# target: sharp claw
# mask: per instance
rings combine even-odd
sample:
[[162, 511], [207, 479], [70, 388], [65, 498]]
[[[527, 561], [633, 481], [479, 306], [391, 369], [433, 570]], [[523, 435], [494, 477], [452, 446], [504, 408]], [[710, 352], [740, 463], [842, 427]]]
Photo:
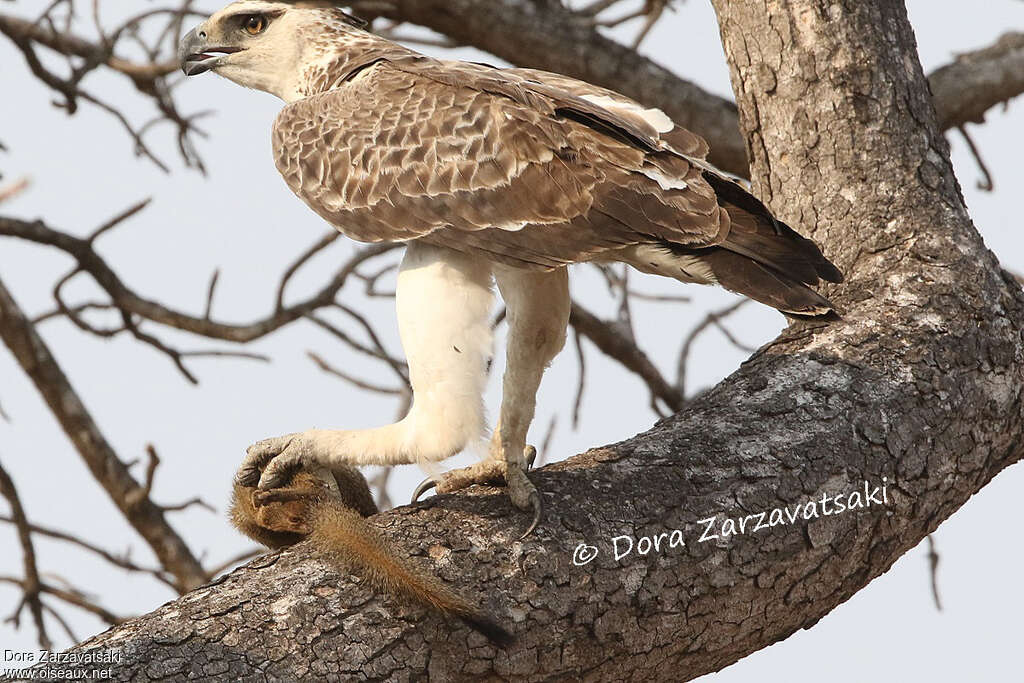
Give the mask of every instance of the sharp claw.
[[436, 487], [438, 482], [431, 478], [427, 478], [418, 485], [413, 494], [410, 504], [416, 503], [420, 496], [426, 492]]
[[530, 497], [530, 503], [534, 513], [531, 523], [519, 540], [523, 540], [533, 532], [540, 522], [542, 514], [542, 507], [538, 493], [533, 493]]
[[526, 463], [526, 470], [528, 471], [532, 470], [537, 457], [537, 450], [533, 445], [529, 445], [525, 448], [524, 455]]
[[258, 488], [263, 491], [282, 487], [286, 481], [290, 479], [292, 474], [299, 469], [300, 465], [287, 465], [279, 467], [276, 472], [271, 470], [269, 466], [263, 473], [259, 481]]
[[255, 468], [246, 468], [243, 470], [239, 470], [236, 475], [235, 481], [238, 485], [249, 488], [255, 487], [258, 482], [260, 474], [259, 470]]

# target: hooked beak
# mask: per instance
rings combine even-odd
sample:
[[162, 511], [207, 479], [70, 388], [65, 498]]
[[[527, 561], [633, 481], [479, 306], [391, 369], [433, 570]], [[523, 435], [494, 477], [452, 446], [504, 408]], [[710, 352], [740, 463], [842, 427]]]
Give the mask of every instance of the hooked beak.
[[240, 52], [243, 48], [227, 46], [209, 46], [207, 34], [201, 26], [194, 29], [184, 36], [179, 46], [178, 56], [185, 76], [196, 76], [217, 67], [228, 55]]

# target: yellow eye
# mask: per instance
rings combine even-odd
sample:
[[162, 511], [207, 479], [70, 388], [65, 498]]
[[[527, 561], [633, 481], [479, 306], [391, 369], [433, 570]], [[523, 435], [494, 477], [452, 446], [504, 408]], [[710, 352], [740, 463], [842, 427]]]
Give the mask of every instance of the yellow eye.
[[266, 28], [267, 22], [264, 16], [260, 15], [251, 15], [244, 20], [243, 25], [244, 30], [251, 35], [257, 35], [263, 32]]

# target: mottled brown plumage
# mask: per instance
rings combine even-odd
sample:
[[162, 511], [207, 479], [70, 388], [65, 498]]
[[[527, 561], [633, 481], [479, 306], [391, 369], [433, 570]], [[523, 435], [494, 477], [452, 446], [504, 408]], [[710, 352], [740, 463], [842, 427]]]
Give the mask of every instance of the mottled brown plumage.
[[814, 245], [774, 218], [756, 198], [705, 160], [708, 149], [702, 138], [678, 126], [664, 114], [607, 89], [546, 72], [430, 58], [365, 31], [361, 23], [324, 0], [238, 0], [213, 17], [200, 36], [191, 34], [182, 46], [186, 73], [213, 70], [239, 83], [276, 94], [287, 101], [272, 130], [275, 161], [287, 184], [306, 204], [347, 236], [365, 242], [416, 240], [469, 253], [516, 268], [548, 270], [583, 261], [622, 261], [644, 271], [692, 282], [717, 283], [792, 314], [821, 314], [833, 306], [810, 288], [822, 279], [838, 283], [842, 276]]
[[[715, 282], [791, 313], [822, 313], [832, 305], [808, 288], [822, 279], [838, 282], [842, 277], [813, 244], [774, 219], [758, 200], [703, 160], [708, 148], [702, 139], [663, 116], [616, 93], [562, 76], [528, 69], [507, 69], [428, 58], [347, 25], [337, 25], [334, 43], [340, 56], [317, 67], [306, 96], [284, 108], [274, 126], [273, 143], [277, 166], [291, 189], [315, 211], [347, 236], [364, 242], [422, 240], [459, 250], [482, 252], [495, 261], [519, 267], [548, 269], [587, 260], [622, 260], [641, 269], [688, 281]], [[654, 249], [661, 257], [647, 258]]]
[[[541, 496], [527, 475], [526, 440], [543, 371], [563, 346], [571, 308], [565, 265], [583, 261], [614, 261], [687, 282], [716, 283], [788, 313], [815, 316], [832, 311], [831, 303], [811, 289], [820, 279], [840, 281], [840, 273], [812, 243], [782, 223], [736, 181], [706, 163], [707, 145], [700, 137], [675, 125], [665, 114], [605, 89], [556, 74], [429, 58], [366, 32], [360, 23], [323, 0], [240, 0], [222, 9], [181, 40], [182, 69], [190, 76], [212, 71], [239, 84], [277, 95], [287, 103], [274, 124], [273, 149], [277, 167], [292, 190], [340, 232], [364, 242], [403, 241], [409, 243], [397, 276], [396, 307], [413, 396], [408, 414], [396, 423], [370, 429], [312, 429], [263, 440], [250, 447], [237, 475], [238, 485], [268, 492], [286, 483], [295, 471], [317, 465], [328, 468], [438, 461], [481, 443], [486, 431], [482, 396], [491, 354], [494, 283], [506, 304], [507, 349], [499, 423], [489, 441], [490, 459], [432, 482], [441, 492], [504, 479], [514, 507], [534, 511], [527, 534], [542, 520]], [[323, 521], [281, 501], [280, 516], [242, 527], [275, 543], [292, 538], [266, 534], [305, 534]], [[350, 544], [364, 560], [378, 557], [357, 539]], [[351, 542], [346, 522], [333, 537], [339, 546]], [[359, 516], [348, 512], [334, 516], [342, 522]]]

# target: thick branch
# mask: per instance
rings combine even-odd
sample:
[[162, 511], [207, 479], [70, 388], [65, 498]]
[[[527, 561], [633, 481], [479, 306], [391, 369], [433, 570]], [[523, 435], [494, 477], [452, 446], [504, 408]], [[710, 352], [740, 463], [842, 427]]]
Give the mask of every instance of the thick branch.
[[939, 118], [939, 124], [943, 130], [957, 127], [969, 122], [983, 123], [985, 113], [991, 108], [1024, 93], [1024, 33], [1006, 33], [993, 46], [960, 55], [951, 63], [936, 70], [929, 78], [930, 84]]
[[[353, 3], [354, 9], [423, 25], [454, 39], [457, 43], [475, 46], [519, 66], [533, 67], [570, 75], [620, 92], [645, 103], [658, 106], [680, 124], [704, 136], [711, 145], [710, 161], [727, 171], [748, 177], [748, 163], [734, 103], [708, 92], [628, 48], [602, 35], [590, 21], [564, 7], [561, 3], [524, 0], [395, 0], [384, 3], [373, 0]], [[980, 121], [985, 111], [1024, 92], [1024, 35], [1010, 32], [991, 47], [958, 56], [954, 62], [935, 71], [930, 79], [943, 131], [971, 121]]]
[[[846, 270], [848, 282], [828, 293], [845, 309], [842, 322], [795, 324], [722, 383], [646, 433], [532, 473], [546, 503], [544, 522], [527, 541], [516, 540], [524, 520], [497, 491], [475, 490], [384, 513], [373, 520], [389, 539], [493, 612], [519, 636], [510, 650], [496, 652], [473, 632], [367, 591], [366, 583], [342, 575], [311, 558], [306, 546], [258, 560], [156, 612], [85, 642], [82, 649], [118, 646], [128, 662], [115, 676], [139, 679], [190, 675], [232, 681], [249, 674], [286, 678], [456, 679], [473, 677], [526, 679], [683, 680], [711, 672], [811, 624], [883, 572], [1005, 467], [1022, 457], [1024, 437], [1024, 292], [987, 251], [965, 212], [903, 7], [888, 0], [838, 0], [824, 14], [816, 0], [761, 4], [716, 0], [757, 182], [783, 219], [810, 217], [826, 253]], [[656, 548], [615, 559], [613, 537], [658, 537]], [[597, 558], [582, 566], [572, 561], [580, 543], [596, 546]], [[836, 513], [837, 494], [852, 508]], [[673, 529], [686, 543], [669, 546]]]
[[711, 94], [625, 46], [601, 34], [590, 19], [573, 12], [560, 3], [534, 0], [395, 0], [382, 3], [375, 0], [357, 1], [351, 4], [355, 11], [423, 25], [452, 38], [458, 43], [474, 46], [519, 66], [538, 68], [572, 76], [606, 87], [647, 103], [656, 104], [680, 124], [705, 136], [711, 144], [711, 161], [723, 169], [745, 174], [747, 164], [742, 140], [739, 135], [735, 105], [728, 100]]

